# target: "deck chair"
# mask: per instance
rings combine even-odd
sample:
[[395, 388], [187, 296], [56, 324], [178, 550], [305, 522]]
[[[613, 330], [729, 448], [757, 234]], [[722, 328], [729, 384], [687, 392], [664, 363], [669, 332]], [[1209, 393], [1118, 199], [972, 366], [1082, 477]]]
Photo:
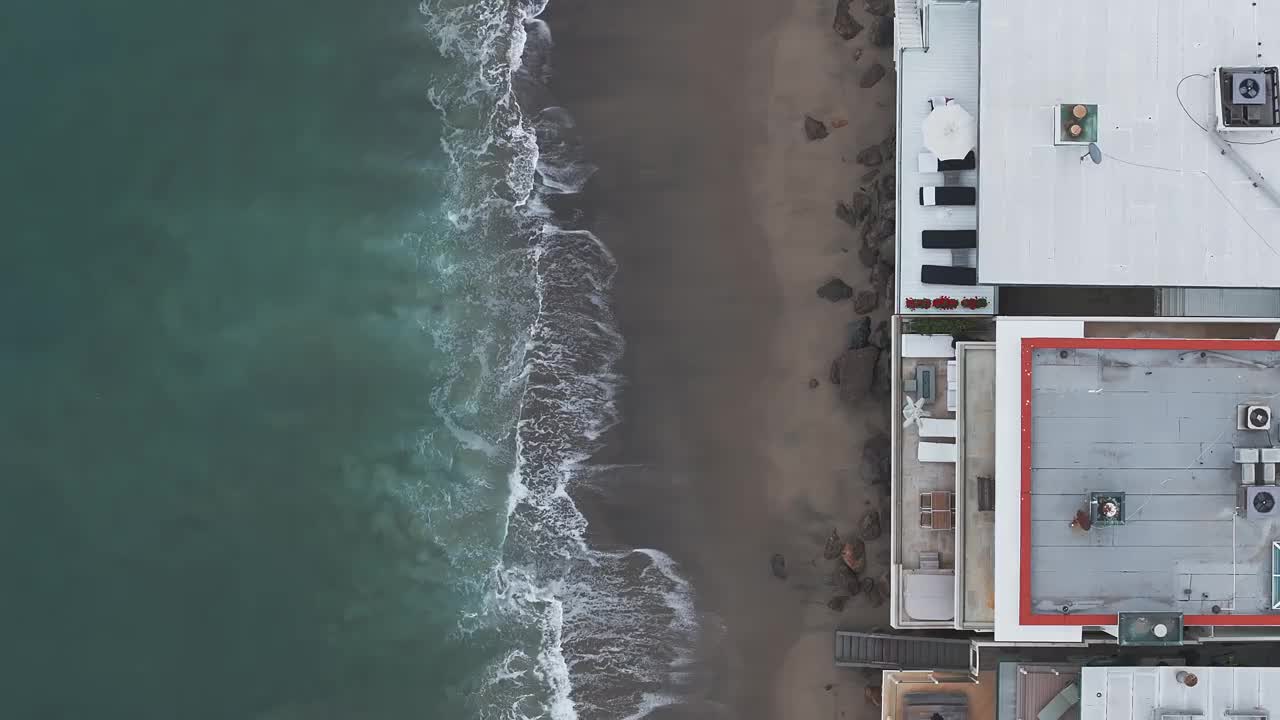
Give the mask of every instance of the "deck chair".
[[921, 265], [921, 282], [925, 284], [952, 285], [966, 285], [971, 286], [977, 284], [976, 268], [934, 265]]
[[976, 204], [976, 188], [969, 186], [940, 186], [938, 187], [922, 187], [919, 191], [919, 198], [921, 206], [972, 206]]
[[944, 438], [955, 438], [957, 433], [957, 421], [953, 418], [936, 418], [922, 417], [917, 420], [919, 435], [921, 437]]
[[952, 463], [957, 462], [957, 446], [953, 443], [941, 443], [921, 441], [918, 445], [918, 461], [923, 462]]
[[918, 154], [918, 171], [923, 173], [930, 172], [948, 172], [970, 170], [976, 169], [976, 154], [971, 150], [964, 158], [956, 160], [940, 160], [936, 155], [926, 152]]
[[923, 230], [922, 235], [922, 247], [926, 249], [977, 249], [977, 230]]

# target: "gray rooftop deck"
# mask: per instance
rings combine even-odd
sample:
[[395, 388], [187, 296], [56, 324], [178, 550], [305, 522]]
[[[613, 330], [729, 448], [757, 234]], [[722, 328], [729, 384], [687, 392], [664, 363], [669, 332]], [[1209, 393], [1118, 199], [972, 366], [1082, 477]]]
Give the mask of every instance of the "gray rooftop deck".
[[[1108, 613], [1131, 610], [1172, 610], [1207, 616], [1216, 605], [1223, 614], [1259, 614], [1271, 612], [1271, 547], [1280, 536], [1280, 520], [1240, 517], [1235, 513], [1241, 483], [1232, 459], [1233, 447], [1277, 446], [1276, 432], [1236, 430], [1236, 405], [1243, 403], [1271, 404], [1280, 394], [1280, 352], [1232, 350], [1202, 356], [1199, 351], [1110, 349], [1036, 349], [1032, 358], [1031, 596], [1035, 612]], [[1070, 527], [1076, 511], [1085, 509], [1092, 491], [1126, 492], [1126, 523], [1119, 526], [1094, 526], [1088, 532]]]

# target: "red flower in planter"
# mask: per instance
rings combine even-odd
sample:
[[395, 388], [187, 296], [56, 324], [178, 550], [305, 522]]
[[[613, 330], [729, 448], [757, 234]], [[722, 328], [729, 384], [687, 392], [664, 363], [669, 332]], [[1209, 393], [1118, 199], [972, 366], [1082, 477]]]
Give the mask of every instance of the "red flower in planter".
[[968, 309], [979, 309], [987, 307], [989, 303], [987, 299], [982, 297], [966, 297], [961, 302], [962, 306]]
[[932, 300], [932, 307], [936, 309], [953, 309], [959, 306], [959, 301], [956, 300], [948, 296], [940, 296]]

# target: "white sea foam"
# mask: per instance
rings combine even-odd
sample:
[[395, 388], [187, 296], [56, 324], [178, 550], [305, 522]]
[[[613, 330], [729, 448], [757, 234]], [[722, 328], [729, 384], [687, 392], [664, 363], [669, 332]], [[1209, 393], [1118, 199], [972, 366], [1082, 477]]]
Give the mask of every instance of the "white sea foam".
[[[459, 620], [459, 633], [497, 627], [512, 645], [495, 659], [475, 701], [480, 717], [506, 720], [638, 717], [679, 699], [668, 690], [686, 665], [698, 624], [691, 589], [669, 557], [653, 549], [607, 552], [589, 547], [586, 521], [569, 494], [605, 431], [617, 421], [615, 365], [624, 347], [608, 305], [616, 263], [604, 244], [589, 231], [559, 227], [543, 197], [580, 192], [596, 168], [585, 161], [570, 112], [549, 102], [544, 83], [550, 72], [551, 31], [538, 19], [546, 0], [512, 4], [507, 0], [423, 0], [426, 30], [457, 71], [436, 78], [427, 95], [444, 123], [441, 145], [448, 157], [450, 197], [443, 216], [453, 234], [453, 249], [429, 260], [451, 301], [426, 323], [438, 348], [449, 350], [455, 361], [431, 401], [456, 445], [493, 459], [509, 441], [515, 450], [507, 480], [507, 507], [501, 559], [482, 574], [487, 603]], [[517, 420], [485, 429], [483, 417], [510, 406]], [[517, 95], [520, 89], [540, 111], [527, 116]], [[443, 462], [458, 463], [456, 452], [442, 444]], [[476, 333], [481, 320], [501, 326], [500, 330]]]

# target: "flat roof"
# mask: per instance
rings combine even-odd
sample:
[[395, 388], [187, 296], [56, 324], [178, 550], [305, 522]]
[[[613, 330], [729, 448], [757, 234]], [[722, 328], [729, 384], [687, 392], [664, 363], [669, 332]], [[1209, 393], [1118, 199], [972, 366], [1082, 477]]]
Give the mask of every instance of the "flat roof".
[[[1021, 623], [1039, 625], [1115, 625], [1117, 612], [1166, 610], [1186, 613], [1187, 625], [1280, 625], [1280, 616], [1273, 609], [1273, 555], [1280, 532], [1280, 514], [1236, 513], [1243, 489], [1240, 468], [1233, 461], [1233, 449], [1277, 446], [1275, 429], [1263, 431], [1238, 430], [1238, 406], [1269, 403], [1280, 394], [1280, 341], [1266, 340], [1022, 337], [1022, 374]], [[1123, 524], [1100, 524], [1089, 504], [1095, 493], [1122, 498]], [[1082, 510], [1095, 519], [1088, 531], [1072, 522]]]
[[[921, 231], [926, 230], [971, 230], [977, 227], [976, 207], [923, 207], [918, 202], [918, 188], [943, 185], [942, 173], [919, 173], [918, 157], [924, 151], [922, 126], [930, 111], [929, 98], [937, 96], [950, 97], [976, 116], [978, 107], [978, 8], [976, 4], [935, 3], [929, 7], [929, 50], [904, 49], [898, 62], [897, 232], [897, 312], [901, 314], [962, 313], [990, 315], [995, 309], [997, 289], [989, 286], [958, 286], [921, 283], [920, 267], [925, 264], [942, 265], [965, 264], [975, 266], [974, 250], [923, 249]], [[986, 308], [975, 311], [958, 308], [952, 310], [910, 309], [905, 306], [905, 298], [936, 298], [943, 295], [959, 300], [969, 297], [980, 297], [988, 301]], [[955, 173], [957, 184], [976, 186], [977, 171]]]
[[[1167, 716], [1205, 719], [1231, 717], [1249, 718], [1255, 714], [1274, 717], [1280, 714], [1280, 668], [1204, 667], [1172, 667], [1083, 667], [1081, 673], [1080, 720], [1145, 720]], [[1178, 681], [1179, 672], [1195, 676], [1194, 685]]]
[[[986, 284], [1273, 287], [1280, 267], [1280, 208], [1249, 182], [1245, 174], [1196, 123], [1212, 123], [1212, 79], [1191, 74], [1211, 75], [1215, 66], [1280, 65], [1280, 3], [1245, 0], [1081, 0], [1071, 3], [982, 0], [978, 202], [979, 236], [978, 277]], [[1084, 146], [1054, 146], [1057, 104], [1096, 104], [1098, 144], [1105, 155], [1100, 165], [1080, 160]], [[1241, 158], [1276, 184], [1280, 179], [1280, 141], [1264, 145], [1233, 145]], [[1246, 131], [1229, 136], [1243, 143], [1280, 136]], [[1180, 97], [1195, 122], [1179, 106]]]

